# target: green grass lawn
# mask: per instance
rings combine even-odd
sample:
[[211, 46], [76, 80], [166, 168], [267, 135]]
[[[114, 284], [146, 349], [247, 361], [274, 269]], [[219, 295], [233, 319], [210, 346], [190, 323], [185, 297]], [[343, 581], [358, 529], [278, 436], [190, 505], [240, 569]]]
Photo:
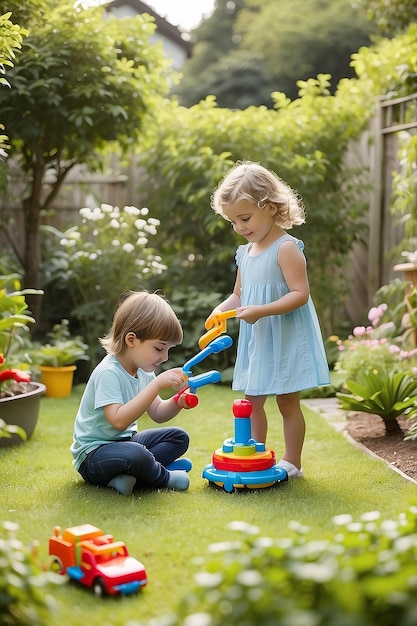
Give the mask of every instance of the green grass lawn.
[[[200, 403], [196, 409], [181, 413], [172, 423], [184, 427], [191, 435], [189, 455], [194, 464], [189, 491], [183, 493], [168, 491], [138, 493], [126, 499], [110, 489], [95, 488], [84, 483], [72, 466], [69, 449], [74, 418], [83, 387], [75, 387], [70, 398], [60, 399], [42, 398], [38, 425], [31, 440], [23, 445], [0, 449], [1, 519], [19, 523], [19, 538], [26, 544], [35, 539], [40, 543], [39, 560], [48, 563], [48, 539], [55, 525], [65, 527], [89, 522], [126, 543], [131, 553], [146, 566], [149, 582], [139, 595], [122, 598], [95, 598], [92, 592], [72, 582], [55, 588], [56, 612], [48, 617], [45, 626], [64, 624], [72, 626], [124, 626], [132, 619], [143, 622], [169, 612], [190, 587], [197, 568], [195, 558], [206, 554], [209, 544], [234, 538], [235, 534], [226, 526], [230, 521], [241, 520], [258, 526], [263, 536], [287, 537], [292, 535], [290, 521], [295, 520], [309, 527], [310, 537], [325, 538], [332, 531], [332, 516], [348, 512], [355, 518], [368, 511], [379, 510], [385, 518], [392, 519], [417, 501], [417, 487], [393, 471], [382, 461], [372, 458], [354, 447], [322, 417], [309, 409], [305, 409], [307, 428], [303, 465], [305, 477], [276, 488], [231, 494], [210, 487], [202, 477], [203, 468], [211, 461], [211, 453], [221, 446], [224, 439], [234, 435], [232, 403], [237, 396], [229, 388], [211, 385], [199, 390]], [[278, 460], [282, 451], [281, 421], [273, 399], [269, 399], [269, 434], [268, 447], [274, 449]], [[139, 421], [141, 429], [154, 425], [146, 416]]]

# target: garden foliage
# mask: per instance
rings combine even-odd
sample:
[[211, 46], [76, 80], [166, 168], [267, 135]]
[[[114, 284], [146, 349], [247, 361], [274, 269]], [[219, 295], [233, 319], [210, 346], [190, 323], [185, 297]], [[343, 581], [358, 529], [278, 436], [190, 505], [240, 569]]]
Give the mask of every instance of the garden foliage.
[[62, 232], [51, 226], [45, 228], [47, 244], [45, 253], [47, 261], [44, 281], [57, 299], [67, 302], [73, 316], [79, 323], [82, 336], [90, 348], [90, 355], [94, 365], [96, 352], [99, 348], [98, 339], [108, 331], [114, 309], [122, 292], [128, 290], [138, 290], [146, 288], [150, 276], [161, 274], [166, 268], [161, 257], [155, 250], [151, 243], [157, 232], [159, 220], [150, 216], [147, 208], [139, 209], [133, 206], [118, 207], [103, 203], [97, 207], [80, 209], [80, 225], [73, 226]]
[[[401, 304], [391, 308], [385, 303], [372, 307], [367, 315], [372, 325], [355, 327], [352, 334], [344, 342], [335, 336], [331, 338], [339, 349], [334, 368], [343, 381], [342, 390], [336, 394], [339, 399], [341, 408], [348, 411], [358, 411], [378, 415], [384, 420], [387, 434], [402, 433], [397, 417], [404, 416], [414, 420], [417, 415], [417, 347], [404, 324], [408, 324], [408, 317], [398, 313], [405, 307], [403, 295]], [[389, 290], [385, 288], [384, 293], [388, 294]], [[397, 296], [396, 289], [392, 295]]]
[[169, 269], [158, 281], [169, 292], [186, 284], [199, 285], [201, 289], [229, 294], [233, 286], [235, 270], [234, 256], [236, 247], [243, 240], [232, 233], [226, 221], [220, 219], [210, 208], [210, 197], [220, 180], [236, 160], [247, 159], [257, 161], [274, 170], [302, 196], [306, 207], [307, 224], [293, 229], [292, 234], [304, 240], [307, 257], [311, 289], [325, 333], [330, 332], [336, 321], [334, 316], [348, 290], [345, 270], [348, 254], [354, 242], [364, 239], [366, 231], [365, 215], [366, 205], [361, 195], [366, 187], [363, 170], [352, 168], [347, 171], [344, 160], [347, 145], [365, 124], [364, 103], [359, 97], [340, 99], [329, 94], [329, 76], [320, 76], [300, 84], [300, 97], [292, 102], [282, 94], [273, 94], [275, 110], [251, 107], [243, 111], [220, 109], [211, 96], [189, 110], [167, 100], [158, 112], [158, 122], [147, 125], [149, 148], [139, 156], [150, 178], [146, 182], [147, 202], [162, 223], [157, 240]]
[[[7, 75], [11, 89], [0, 89], [1, 122], [5, 125], [10, 138], [9, 205], [17, 203], [22, 209], [23, 222], [16, 230], [16, 223], [4, 209], [1, 214], [2, 228], [17, 260], [24, 271], [24, 285], [41, 288], [41, 267], [40, 232], [41, 214], [55, 210], [54, 201], [68, 173], [77, 165], [86, 164], [90, 170], [101, 170], [104, 163], [103, 153], [110, 149], [131, 150], [132, 144], [140, 139], [147, 109], [157, 109], [159, 100], [169, 89], [167, 77], [169, 65], [160, 45], [149, 42], [156, 28], [149, 15], [120, 19], [105, 12], [104, 6], [91, 6], [85, 10], [82, 3], [69, 0], [34, 2], [30, 0], [10, 0], [7, 4], [15, 20], [30, 31]], [[36, 300], [29, 303], [35, 318], [39, 318]], [[68, 316], [68, 311], [63, 311], [59, 318]]]
[[31, 346], [30, 355], [35, 365], [42, 365], [50, 367], [64, 367], [76, 364], [79, 361], [88, 361], [89, 357], [87, 353], [88, 345], [84, 343], [83, 338], [78, 335], [71, 335], [69, 327], [69, 321], [64, 319], [59, 323], [54, 325], [52, 329], [46, 336], [46, 343], [37, 347]]
[[358, 411], [378, 415], [382, 418], [385, 424], [387, 434], [402, 432], [395, 418], [405, 415], [411, 418], [417, 417], [417, 378], [410, 373], [404, 372], [395, 372], [381, 369], [366, 370], [359, 373], [356, 381], [348, 379], [346, 386], [350, 394], [340, 393], [336, 394], [339, 399], [341, 408], [350, 411]]
[[0, 626], [39, 626], [43, 624], [45, 613], [53, 611], [53, 602], [51, 592], [52, 586], [65, 581], [64, 579], [50, 573], [43, 571], [37, 560], [37, 547], [35, 543], [29, 547], [25, 546], [20, 540], [18, 534], [19, 527], [13, 522], [3, 522], [0, 537]]
[[417, 606], [415, 602], [417, 587], [417, 507], [411, 506], [409, 510], [399, 516], [397, 520], [384, 520], [377, 511], [365, 513], [357, 521], [347, 514], [334, 517], [334, 533], [330, 538], [319, 540], [309, 539], [307, 528], [296, 522], [290, 524], [294, 537], [284, 538], [261, 537], [258, 528], [242, 522], [231, 523], [237, 534], [236, 540], [211, 545], [208, 553], [197, 565], [194, 588], [180, 602], [175, 614], [152, 622], [149, 626], [256, 626], [376, 626], [410, 626], [417, 622]]
[[30, 313], [26, 299], [28, 295], [39, 296], [43, 294], [42, 290], [26, 289], [21, 289], [21, 282], [18, 274], [11, 274], [7, 275], [0, 275], [0, 353], [6, 358], [7, 356], [8, 367], [18, 367], [21, 369], [27, 369], [28, 365], [27, 360], [20, 354], [27, 344], [25, 337], [29, 332], [29, 325], [34, 324], [35, 320]]

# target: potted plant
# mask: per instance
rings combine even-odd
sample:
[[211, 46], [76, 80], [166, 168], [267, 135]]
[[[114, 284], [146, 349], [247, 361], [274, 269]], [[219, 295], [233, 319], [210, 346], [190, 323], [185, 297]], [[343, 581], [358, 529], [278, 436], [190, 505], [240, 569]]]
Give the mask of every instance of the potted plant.
[[65, 397], [70, 395], [72, 389], [74, 373], [77, 367], [76, 362], [82, 360], [89, 360], [89, 356], [87, 353], [88, 347], [79, 335], [72, 337], [69, 328], [69, 321], [63, 318], [60, 323], [54, 325], [52, 331], [47, 334], [48, 342], [32, 352], [32, 358], [39, 368], [41, 375], [41, 382], [45, 384], [46, 388], [45, 396], [50, 397]]
[[26, 342], [29, 338], [29, 324], [36, 322], [29, 314], [25, 295], [32, 294], [42, 295], [43, 291], [31, 289], [22, 290], [19, 275], [15, 274], [0, 275], [0, 419], [2, 426], [0, 430], [0, 447], [22, 442], [31, 437], [36, 426], [39, 413], [41, 395], [45, 392], [45, 386], [41, 383], [32, 381], [29, 368], [30, 360], [25, 351]]

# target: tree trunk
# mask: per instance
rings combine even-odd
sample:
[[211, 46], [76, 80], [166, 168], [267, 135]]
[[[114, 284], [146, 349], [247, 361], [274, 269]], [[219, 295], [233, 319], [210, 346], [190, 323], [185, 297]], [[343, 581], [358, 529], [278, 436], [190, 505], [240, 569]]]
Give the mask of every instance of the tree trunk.
[[385, 427], [387, 436], [393, 436], [401, 434], [403, 434], [403, 432], [396, 418], [390, 418], [388, 419], [384, 419]]
[[[42, 268], [40, 238], [41, 192], [42, 194], [43, 162], [36, 160], [33, 167], [32, 189], [29, 197], [23, 199], [24, 229], [24, 237], [25, 241], [24, 252], [24, 266], [23, 287], [26, 288], [42, 289]], [[41, 301], [41, 297], [37, 295], [28, 295], [26, 298], [30, 312], [37, 322], [40, 322]]]

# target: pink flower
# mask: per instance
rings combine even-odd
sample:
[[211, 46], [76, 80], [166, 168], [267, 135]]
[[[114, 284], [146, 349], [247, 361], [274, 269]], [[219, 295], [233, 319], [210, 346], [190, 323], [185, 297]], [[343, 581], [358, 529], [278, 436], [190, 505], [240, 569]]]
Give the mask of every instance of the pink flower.
[[387, 304], [383, 303], [377, 307], [373, 307], [369, 310], [368, 314], [368, 318], [371, 322], [373, 327], [375, 327], [378, 325], [384, 314], [387, 309]]
[[397, 354], [400, 353], [400, 348], [397, 346], [393, 344], [392, 343], [389, 347], [389, 352], [393, 354]]
[[365, 335], [366, 333], [366, 328], [363, 326], [358, 326], [353, 329], [353, 334], [355, 337], [359, 337]]

